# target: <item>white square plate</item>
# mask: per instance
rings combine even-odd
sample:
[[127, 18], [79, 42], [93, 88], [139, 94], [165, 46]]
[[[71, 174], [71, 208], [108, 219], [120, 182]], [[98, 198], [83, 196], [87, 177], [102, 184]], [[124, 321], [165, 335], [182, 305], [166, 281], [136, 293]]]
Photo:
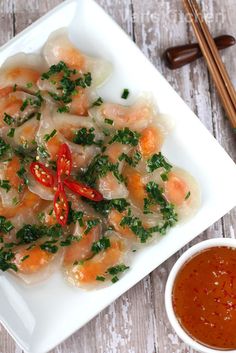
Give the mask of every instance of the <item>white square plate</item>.
[[80, 0], [78, 9], [75, 0], [69, 0], [52, 11], [27, 29], [3, 47], [0, 52], [0, 64], [9, 56], [21, 51], [30, 52], [39, 50], [51, 32], [57, 28], [69, 25], [77, 8], [79, 25], [83, 30], [83, 34], [78, 33], [78, 46], [82, 45], [90, 53], [108, 58], [114, 65], [114, 72], [111, 79], [101, 91], [102, 96], [107, 99], [116, 100], [120, 95], [123, 88], [128, 87], [134, 96], [140, 92], [147, 91], [152, 93], [161, 112], [175, 117], [176, 123], [176, 128], [167, 140], [164, 147], [164, 154], [175, 164], [188, 170], [199, 182], [202, 192], [202, 204], [198, 213], [189, 222], [177, 226], [157, 243], [150, 246], [145, 247], [135, 255], [130, 269], [119, 282], [107, 288], [88, 292], [75, 288], [70, 287], [64, 280], [61, 274], [57, 273], [46, 282], [29, 288], [9, 274], [0, 274], [1, 299], [0, 304], [0, 318], [3, 324], [21, 347], [27, 352], [34, 353], [43, 353], [51, 349], [81, 327], [117, 298], [178, 250], [226, 213], [236, 205], [236, 168], [234, 163], [193, 113], [123, 31], [113, 21], [93, 0]]

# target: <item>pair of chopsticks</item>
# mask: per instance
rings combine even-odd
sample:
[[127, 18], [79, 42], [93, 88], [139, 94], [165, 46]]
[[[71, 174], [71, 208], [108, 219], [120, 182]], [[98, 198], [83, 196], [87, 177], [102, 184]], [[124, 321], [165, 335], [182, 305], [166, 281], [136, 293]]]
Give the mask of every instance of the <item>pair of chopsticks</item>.
[[187, 14], [188, 14], [194, 31], [203, 55], [206, 61], [210, 72], [214, 81], [223, 105], [229, 119], [234, 129], [236, 129], [236, 92], [223, 63], [220, 56], [214, 41], [211, 35], [208, 27], [204, 19], [196, 0], [183, 0]]

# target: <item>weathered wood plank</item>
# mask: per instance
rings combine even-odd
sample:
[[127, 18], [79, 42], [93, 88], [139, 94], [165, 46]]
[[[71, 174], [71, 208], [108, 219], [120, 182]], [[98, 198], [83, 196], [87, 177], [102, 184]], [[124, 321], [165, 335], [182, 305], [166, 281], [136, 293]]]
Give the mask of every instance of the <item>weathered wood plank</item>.
[[12, 0], [8, 0], [10, 1], [0, 1], [0, 29], [1, 27], [0, 34], [0, 45], [2, 45], [6, 42], [12, 38], [13, 34], [13, 4]]
[[[194, 38], [191, 29], [184, 19], [182, 9], [181, 0], [152, 0], [148, 1], [136, 0], [131, 1], [119, 0], [99, 0], [100, 5], [120, 24], [122, 28], [134, 38], [141, 49], [164, 75], [170, 83], [197, 114], [201, 120], [215, 136], [232, 157], [236, 159], [235, 139], [227, 122], [223, 118], [223, 114], [213, 85], [203, 60], [177, 71], [170, 71], [164, 66], [161, 56], [166, 47], [183, 43]], [[87, 352], [100, 353], [160, 353], [167, 352], [190, 353], [194, 352], [178, 339], [168, 323], [164, 308], [164, 287], [170, 269], [178, 257], [188, 246], [179, 252], [105, 310], [87, 325], [50, 353], [83, 353]], [[18, 0], [0, 0], [0, 22], [1, 26], [0, 43], [2, 44], [49, 10], [63, 0], [48, 0], [44, 1], [36, 0], [22, 2]], [[235, 0], [225, 0], [223, 10], [220, 0], [209, 0], [208, 2], [204, 1], [204, 11], [209, 14], [209, 24], [215, 34], [228, 32], [235, 35], [235, 21], [236, 17]], [[231, 213], [212, 226], [193, 243], [208, 237], [225, 236], [235, 237], [234, 231], [236, 210]], [[2, 327], [0, 333], [0, 353], [20, 353], [20, 350]], [[230, 70], [231, 77], [235, 80], [236, 58], [236, 48], [231, 48], [222, 56]]]
[[49, 0], [45, 1], [35, 0], [31, 1], [29, 0], [21, 1], [17, 0], [13, 0], [13, 8], [15, 16], [15, 28], [16, 34], [20, 32], [25, 28], [27, 27], [36, 20], [45, 14], [54, 7], [62, 2], [62, 0]]

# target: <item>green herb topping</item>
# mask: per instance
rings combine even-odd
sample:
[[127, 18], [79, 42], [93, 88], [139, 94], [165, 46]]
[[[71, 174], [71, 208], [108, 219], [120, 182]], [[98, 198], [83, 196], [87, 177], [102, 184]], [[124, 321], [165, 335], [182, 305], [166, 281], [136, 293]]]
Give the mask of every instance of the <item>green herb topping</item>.
[[113, 125], [114, 121], [113, 123], [113, 120], [106, 118], [104, 120], [106, 124]]
[[161, 152], [157, 154], [154, 154], [149, 160], [148, 158], [147, 165], [147, 170], [148, 172], [152, 172], [157, 169], [159, 168], [163, 168], [168, 172], [170, 171], [172, 167], [165, 159]]
[[25, 165], [21, 165], [20, 169], [17, 171], [17, 175], [20, 176], [18, 177], [22, 179], [24, 184], [27, 185], [29, 184], [29, 181], [27, 176], [26, 175], [26, 170], [24, 166]]
[[10, 149], [10, 145], [8, 144], [0, 137], [0, 157], [3, 157], [8, 150]]
[[141, 243], [145, 243], [151, 235], [150, 231], [144, 228], [144, 227], [141, 220], [139, 218], [132, 215], [131, 216], [131, 212], [129, 212], [128, 215], [124, 216], [121, 221], [120, 224], [122, 227], [126, 227], [126, 226], [131, 229], [132, 232], [140, 239]]
[[84, 198], [83, 200], [89, 204], [93, 207], [95, 211], [103, 215], [103, 216], [107, 216], [109, 212], [111, 209], [115, 209], [120, 212], [122, 212], [126, 210], [129, 205], [130, 207], [130, 205], [125, 198], [114, 199], [110, 200], [103, 200], [99, 202], [92, 201]]
[[76, 131], [74, 139], [73, 137], [73, 142], [76, 144], [84, 146], [87, 145], [93, 145], [93, 144], [97, 145], [101, 145], [101, 141], [95, 141], [95, 137], [96, 138], [94, 131], [96, 130], [93, 128], [88, 129], [84, 127], [77, 131]]
[[21, 229], [17, 231], [16, 236], [16, 237], [19, 241], [19, 244], [29, 244], [38, 240], [44, 237], [50, 237], [52, 241], [52, 239], [57, 241], [63, 235], [61, 226], [58, 224], [48, 227], [43, 225], [29, 224], [25, 224]]
[[10, 181], [8, 180], [0, 180], [0, 186], [1, 188], [6, 190], [7, 193], [11, 188]]
[[111, 281], [113, 284], [117, 282], [118, 281], [119, 281], [118, 273], [119, 274], [120, 274], [127, 270], [128, 269], [130, 268], [124, 264], [119, 264], [113, 267], [108, 268], [107, 273], [112, 276], [113, 276], [111, 280]]
[[44, 235], [45, 231], [44, 227], [35, 225], [33, 225], [27, 224], [29, 225], [25, 225], [16, 233], [16, 237], [20, 242], [22, 244], [29, 244], [39, 239]]
[[52, 241], [47, 241], [44, 243], [40, 245], [40, 247], [41, 249], [50, 253], [55, 254], [58, 250], [58, 246], [54, 244], [58, 243], [57, 242], [56, 240], [50, 240]]
[[113, 137], [110, 141], [109, 144], [111, 144], [115, 142], [118, 142], [127, 145], [137, 146], [141, 135], [137, 132], [133, 131], [126, 127], [121, 130], [117, 130]]
[[31, 88], [33, 85], [33, 83], [31, 82], [27, 83], [26, 86], [27, 88]]
[[111, 246], [110, 239], [106, 237], [102, 237], [101, 239], [96, 242], [93, 243], [91, 249], [94, 254], [98, 254], [101, 251], [105, 250]]
[[46, 159], [50, 157], [50, 156], [46, 149], [43, 145], [38, 145], [37, 150], [38, 154], [41, 158]]
[[14, 138], [15, 128], [11, 128], [8, 133], [7, 136], [12, 138], [13, 136]]
[[[167, 201], [163, 194], [163, 191], [155, 182], [151, 181], [146, 186], [146, 190], [148, 194], [148, 199], [146, 199], [146, 212], [144, 213], [148, 213], [149, 207], [152, 205], [158, 204], [160, 207], [160, 211], [162, 215], [164, 224], [163, 222], [159, 227], [157, 231], [161, 234], [164, 235], [169, 227], [171, 227], [177, 222], [178, 218], [177, 219], [177, 214], [175, 211], [174, 206]], [[153, 229], [150, 230], [153, 231]]]
[[30, 257], [30, 255], [26, 255], [22, 258], [21, 259], [20, 261], [23, 262]]
[[160, 175], [162, 180], [164, 181], [168, 181], [168, 172], [165, 172]]
[[113, 284], [119, 281], [119, 280], [118, 276], [114, 276], [111, 280], [111, 281]]
[[29, 103], [28, 99], [25, 99], [23, 102], [21, 107], [20, 108], [21, 111], [23, 112], [25, 110]]
[[103, 103], [103, 101], [101, 97], [99, 97], [92, 105], [92, 107], [97, 106], [101, 106]]
[[70, 111], [69, 107], [67, 106], [62, 106], [58, 108], [57, 111], [57, 112], [62, 113], [66, 113]]
[[126, 163], [135, 168], [138, 164], [142, 157], [141, 153], [139, 151], [135, 151], [132, 157], [131, 157], [124, 153], [121, 154], [119, 158], [119, 161], [123, 161], [123, 159]]
[[84, 213], [81, 211], [76, 211], [72, 209], [71, 202], [67, 203], [69, 204], [69, 210], [67, 224], [69, 225], [73, 223], [75, 224], [77, 221], [82, 228], [84, 226], [84, 222], [83, 219]]
[[80, 179], [87, 184], [91, 186], [95, 185], [97, 179], [105, 176], [108, 172], [112, 172], [119, 182], [124, 182], [124, 177], [120, 174], [119, 169], [119, 163], [114, 164], [109, 161], [109, 157], [105, 155], [96, 155], [88, 167], [85, 173], [82, 175]]
[[121, 97], [121, 98], [126, 99], [128, 98], [129, 94], [129, 90], [128, 89], [124, 89], [122, 94]]
[[13, 122], [14, 124], [14, 118], [8, 114], [6, 113], [4, 113], [4, 119], [3, 119], [6, 124], [10, 126]]
[[100, 223], [100, 219], [93, 219], [91, 220], [92, 219], [86, 221], [86, 226], [87, 226], [84, 232], [85, 236], [86, 235], [95, 227]]
[[59, 63], [50, 67], [48, 72], [42, 74], [41, 78], [43, 79], [41, 80], [47, 80], [52, 76], [58, 73], [63, 72], [65, 77], [69, 77], [73, 74], [74, 76], [77, 72], [77, 71], [73, 69], [74, 70], [69, 69], [67, 65], [62, 61], [59, 62]]
[[44, 141], [48, 142], [48, 141], [56, 135], [57, 131], [57, 130], [54, 129], [50, 134], [45, 134], [44, 137]]
[[119, 264], [113, 267], [108, 268], [107, 273], [108, 273], [113, 276], [123, 272], [127, 270], [128, 269], [130, 268], [124, 264]]
[[[53, 92], [48, 92], [52, 98], [56, 101], [60, 103], [69, 104], [72, 100], [72, 96], [77, 94], [77, 87], [87, 88], [91, 86], [92, 80], [91, 73], [86, 73], [82, 76], [78, 78], [71, 79], [71, 76], [78, 74], [77, 70], [68, 68], [68, 66], [63, 62], [61, 61], [57, 64], [51, 66], [48, 72], [42, 74], [42, 80], [50, 80], [51, 84], [55, 85], [54, 80], [51, 80], [51, 77], [59, 73], [62, 73], [62, 77], [60, 79], [58, 83], [59, 87], [56, 89], [61, 93], [57, 94]], [[58, 112], [64, 112], [69, 110], [64, 106], [58, 108]]]
[[190, 195], [191, 197], [191, 192], [189, 190], [185, 197], [185, 200], [189, 199]]
[[10, 269], [15, 270], [13, 271], [17, 272], [17, 267], [13, 262], [14, 258], [15, 260], [15, 255], [12, 251], [8, 250], [6, 252], [6, 249], [2, 247], [1, 249], [0, 247], [0, 270], [5, 271], [9, 270]]
[[14, 227], [12, 223], [3, 216], [0, 216], [0, 232], [6, 233], [5, 234], [10, 232]]

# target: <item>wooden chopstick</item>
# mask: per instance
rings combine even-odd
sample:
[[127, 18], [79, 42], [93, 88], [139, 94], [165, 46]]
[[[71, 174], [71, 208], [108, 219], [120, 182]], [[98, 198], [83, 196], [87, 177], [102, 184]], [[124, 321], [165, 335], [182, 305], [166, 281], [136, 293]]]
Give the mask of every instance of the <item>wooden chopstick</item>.
[[221, 74], [227, 89], [231, 97], [235, 110], [236, 110], [236, 92], [227, 72], [225, 66], [222, 61], [219, 52], [211, 35], [208, 27], [203, 17], [202, 16], [201, 11], [196, 1], [197, 0], [190, 0], [194, 9], [195, 13], [197, 14], [199, 23], [207, 41], [212, 54]]
[[[236, 129], [236, 94], [233, 86], [230, 80], [226, 70], [222, 62], [217, 49], [218, 48], [212, 49], [215, 45], [207, 26], [201, 14], [200, 10], [197, 5], [195, 0], [183, 0], [187, 13], [190, 14], [190, 20], [197, 39], [199, 43], [200, 47], [208, 65], [208, 67], [214, 81], [220, 97], [228, 117], [234, 129]], [[213, 46], [212, 44], [210, 38], [211, 38], [213, 42]], [[204, 23], [204, 30], [203, 27], [203, 21]]]

